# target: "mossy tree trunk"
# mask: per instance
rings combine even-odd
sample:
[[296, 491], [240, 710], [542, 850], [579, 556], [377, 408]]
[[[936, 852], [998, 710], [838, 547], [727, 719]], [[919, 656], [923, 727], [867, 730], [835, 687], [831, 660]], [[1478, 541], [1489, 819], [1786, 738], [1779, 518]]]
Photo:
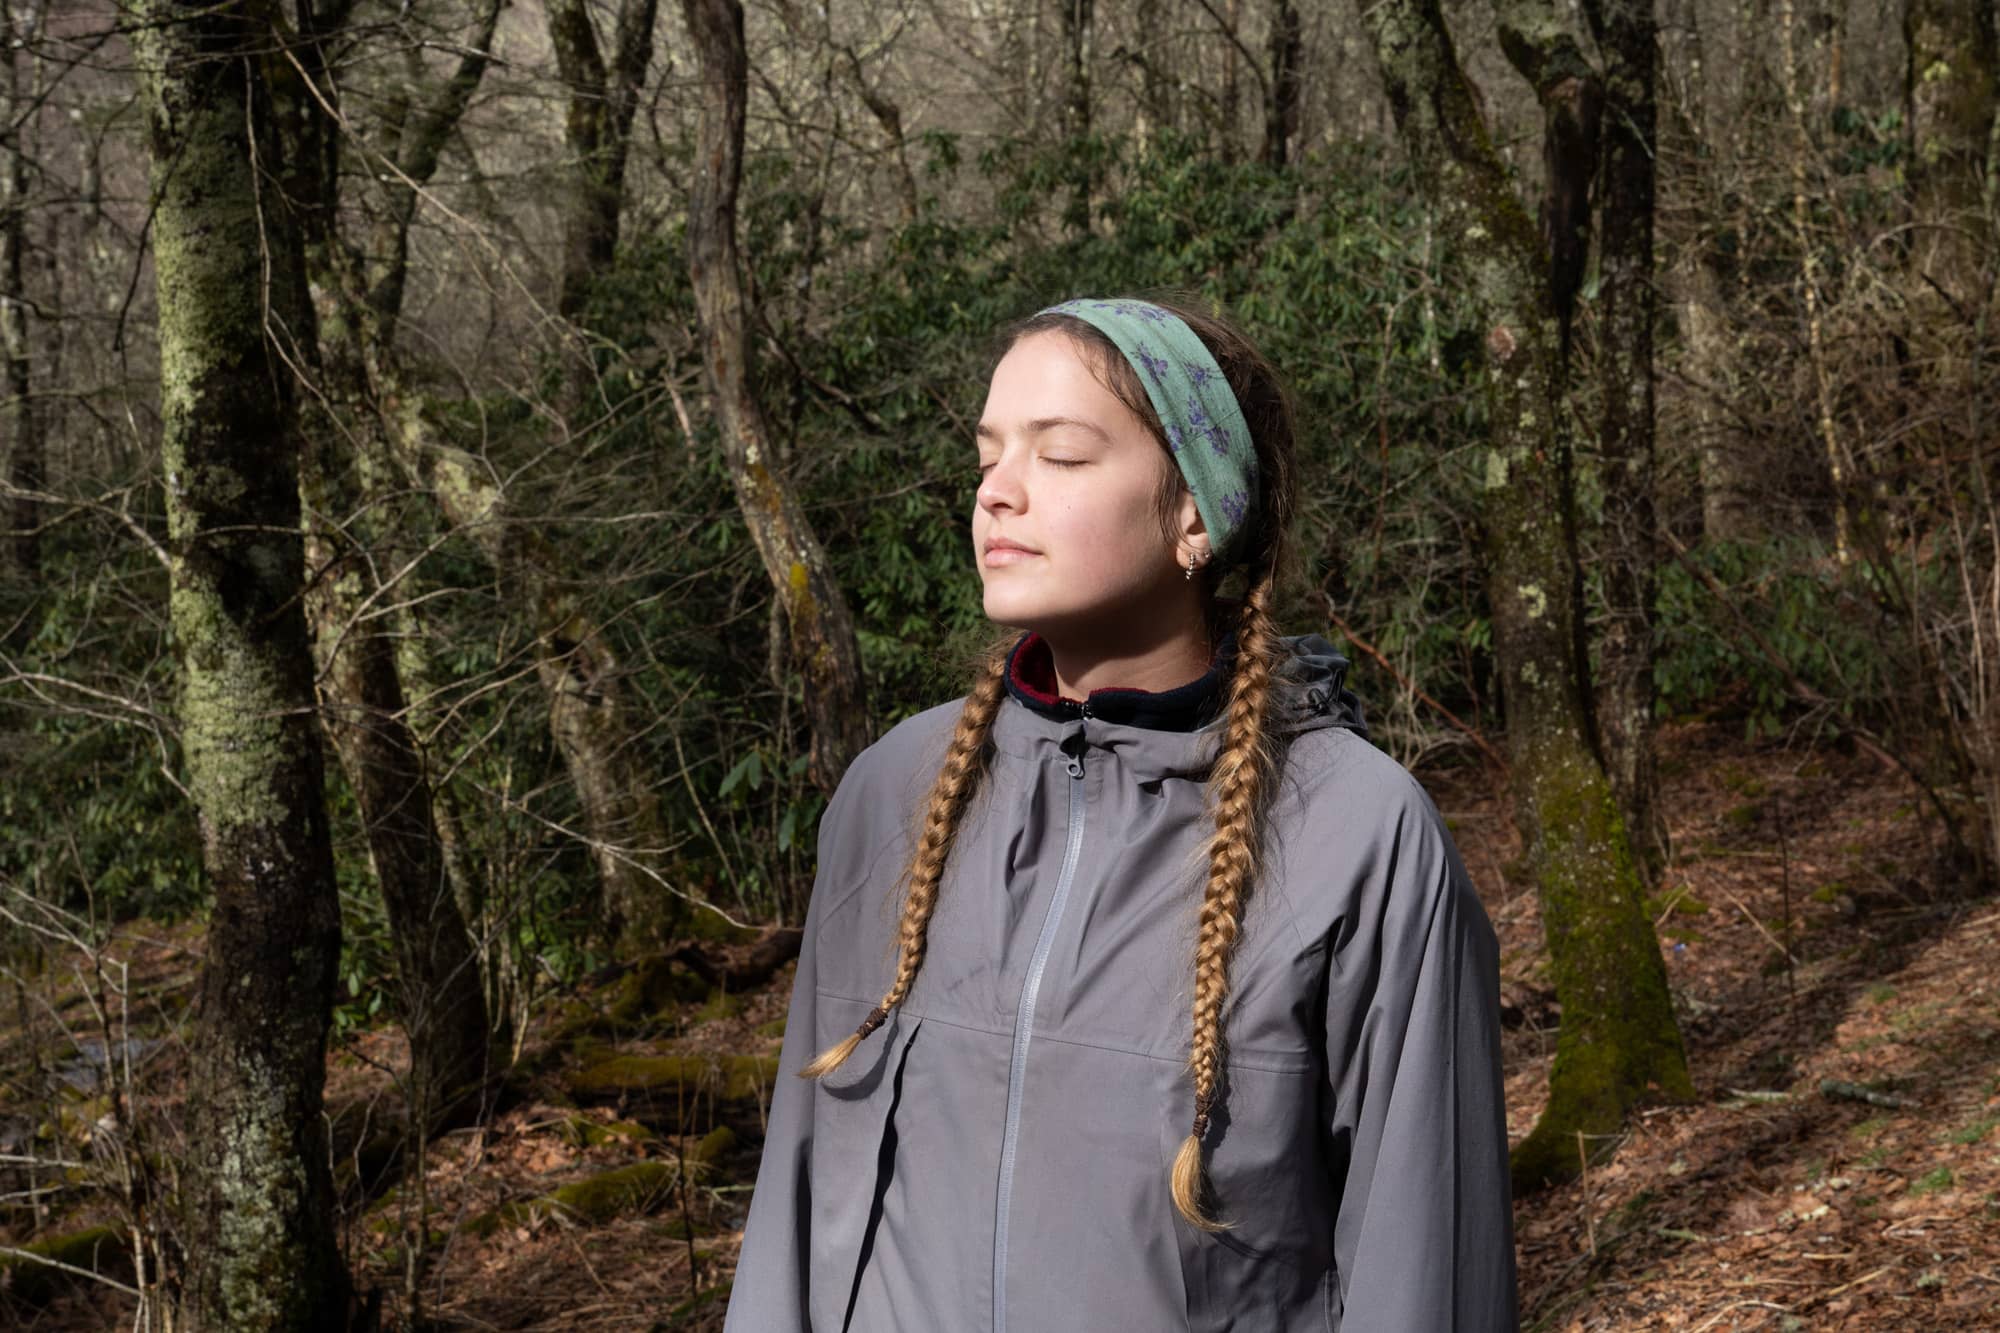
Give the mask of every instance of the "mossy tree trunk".
[[738, 0], [683, 0], [685, 16], [696, 46], [705, 91], [698, 127], [696, 174], [688, 206], [688, 239], [691, 275], [700, 318], [706, 366], [726, 461], [738, 503], [788, 622], [792, 659], [802, 672], [812, 731], [809, 774], [822, 791], [832, 792], [851, 759], [870, 741], [869, 711], [854, 624], [823, 549], [785, 478], [776, 470], [767, 421], [751, 386], [747, 307], [736, 243], [736, 204], [742, 166], [748, 73], [742, 8]]
[[[305, 600], [320, 682], [322, 719], [356, 799], [389, 926], [397, 974], [397, 1013], [411, 1050], [409, 1101], [415, 1125], [428, 1129], [476, 1106], [488, 1072], [489, 1028], [483, 976], [448, 870], [427, 763], [412, 732], [396, 656], [396, 630], [369, 552], [383, 550], [384, 538], [356, 479], [367, 468], [343, 446], [361, 433], [347, 423], [365, 419], [358, 355], [351, 345], [357, 312], [341, 311], [324, 331], [310, 301], [302, 298], [293, 360], [311, 373], [319, 389], [304, 405], [301, 491], [310, 579]], [[336, 230], [340, 129], [327, 112], [340, 96], [324, 65], [327, 47], [339, 37], [340, 14], [306, 12], [292, 73], [303, 82], [282, 87], [287, 196], [296, 201], [309, 268], [342, 244]], [[498, 0], [444, 95], [461, 106], [479, 80]], [[419, 120], [440, 119], [433, 109]]]
[[335, 1239], [323, 1106], [324, 1056], [341, 938], [302, 594], [294, 375], [269, 344], [267, 328], [297, 328], [303, 284], [296, 226], [267, 173], [280, 152], [266, 71], [281, 35], [271, 4], [198, 5], [148, 0], [136, 5], [135, 44], [141, 65], [155, 207], [152, 229], [159, 307], [163, 487], [169, 536], [171, 618], [181, 656], [181, 739], [213, 898], [189, 1076], [192, 1107], [183, 1177], [185, 1281], [178, 1291], [178, 1326], [194, 1330], [333, 1330], [346, 1325], [349, 1286]]
[[1627, 1109], [1644, 1098], [1689, 1095], [1691, 1088], [1659, 951], [1614, 794], [1590, 739], [1589, 701], [1579, 674], [1571, 442], [1563, 409], [1562, 328], [1549, 280], [1549, 249], [1517, 197], [1487, 131], [1436, 0], [1380, 0], [1362, 10], [1393, 112], [1421, 185], [1434, 207], [1484, 321], [1485, 396], [1490, 419], [1484, 521], [1494, 642], [1502, 676], [1516, 812], [1535, 871], [1554, 981], [1563, 1012], [1547, 1111], [1515, 1155], [1515, 1185], [1524, 1191], [1577, 1171], [1580, 1133], [1594, 1149], [1619, 1130]]
[[630, 132], [652, 52], [658, 0], [619, 0], [609, 64], [602, 53], [595, 24], [584, 0], [550, 0], [547, 24], [562, 80], [569, 88], [564, 137], [577, 174], [577, 188], [563, 204], [563, 252], [559, 312], [572, 321], [582, 313], [592, 279], [610, 266], [617, 246]]

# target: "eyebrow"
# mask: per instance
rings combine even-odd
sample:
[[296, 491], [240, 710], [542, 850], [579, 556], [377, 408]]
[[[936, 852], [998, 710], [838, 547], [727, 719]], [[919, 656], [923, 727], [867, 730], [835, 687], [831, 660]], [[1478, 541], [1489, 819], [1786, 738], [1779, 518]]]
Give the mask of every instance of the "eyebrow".
[[[1058, 426], [1072, 426], [1079, 427], [1108, 442], [1110, 437], [1100, 427], [1086, 420], [1063, 416], [1053, 416], [1034, 419], [1026, 423], [1026, 433], [1035, 434]], [[983, 439], [999, 439], [999, 431], [983, 421], [976, 426], [975, 437]]]

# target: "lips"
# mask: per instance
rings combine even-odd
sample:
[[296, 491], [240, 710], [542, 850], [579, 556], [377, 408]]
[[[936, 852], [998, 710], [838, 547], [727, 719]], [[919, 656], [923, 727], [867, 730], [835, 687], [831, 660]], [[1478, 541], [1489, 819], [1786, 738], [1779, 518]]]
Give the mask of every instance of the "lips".
[[1038, 557], [1042, 553], [1005, 539], [993, 538], [984, 545], [981, 561], [982, 565], [989, 568], [997, 568], [1024, 562], [1029, 559]]

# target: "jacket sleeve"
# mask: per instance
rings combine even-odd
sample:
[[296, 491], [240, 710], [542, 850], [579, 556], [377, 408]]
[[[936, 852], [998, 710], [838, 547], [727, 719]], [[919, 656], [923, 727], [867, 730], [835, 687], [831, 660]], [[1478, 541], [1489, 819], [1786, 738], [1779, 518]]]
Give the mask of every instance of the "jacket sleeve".
[[1352, 835], [1367, 842], [1350, 914], [1334, 926], [1326, 1017], [1330, 1126], [1339, 1202], [1333, 1244], [1343, 1302], [1342, 1333], [1490, 1332], [1517, 1329], [1516, 1275], [1498, 1022], [1497, 938], [1438, 811], [1412, 778], [1396, 797]]
[[725, 1333], [806, 1333], [810, 1328], [808, 1299], [811, 1201], [811, 1157], [815, 1088], [796, 1073], [815, 1056], [816, 941], [830, 865], [829, 846], [842, 816], [847, 785], [843, 783], [823, 813], [820, 825], [817, 882], [809, 901], [761, 1158], [725, 1321]]

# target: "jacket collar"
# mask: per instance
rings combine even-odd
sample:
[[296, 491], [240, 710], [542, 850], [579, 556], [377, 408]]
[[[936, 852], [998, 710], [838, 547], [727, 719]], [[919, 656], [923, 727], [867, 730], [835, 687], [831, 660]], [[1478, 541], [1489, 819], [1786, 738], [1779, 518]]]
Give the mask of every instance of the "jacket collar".
[[[1090, 717], [1084, 718], [1080, 702], [1070, 700], [1067, 711], [1016, 691], [1011, 652], [1007, 698], [993, 720], [990, 738], [999, 752], [1036, 763], [1062, 758], [1066, 741], [1109, 751], [1132, 779], [1144, 782], [1167, 776], [1205, 778], [1224, 733], [1225, 718], [1219, 702], [1226, 673], [1216, 670], [1222, 653], [1219, 645], [1206, 721], [1190, 729], [1173, 730], [1108, 719], [1098, 712], [1097, 697], [1107, 691], [1092, 691]], [[1288, 737], [1329, 727], [1350, 730], [1364, 738], [1368, 735], [1361, 702], [1343, 681], [1349, 663], [1327, 640], [1317, 635], [1284, 636], [1287, 657], [1278, 671], [1270, 723], [1275, 731]], [[1161, 696], [1176, 692], [1109, 691], [1149, 696], [1156, 707]]]
[[1113, 686], [1092, 690], [1084, 702], [1059, 695], [1051, 650], [1039, 633], [1027, 632], [1009, 653], [1005, 686], [1010, 696], [1033, 713], [1053, 721], [1067, 721], [1086, 716], [1108, 722], [1165, 731], [1186, 732], [1198, 730], [1215, 716], [1223, 701], [1223, 689], [1235, 656], [1235, 637], [1232, 629], [1216, 647], [1207, 672], [1195, 680], [1162, 692]]

